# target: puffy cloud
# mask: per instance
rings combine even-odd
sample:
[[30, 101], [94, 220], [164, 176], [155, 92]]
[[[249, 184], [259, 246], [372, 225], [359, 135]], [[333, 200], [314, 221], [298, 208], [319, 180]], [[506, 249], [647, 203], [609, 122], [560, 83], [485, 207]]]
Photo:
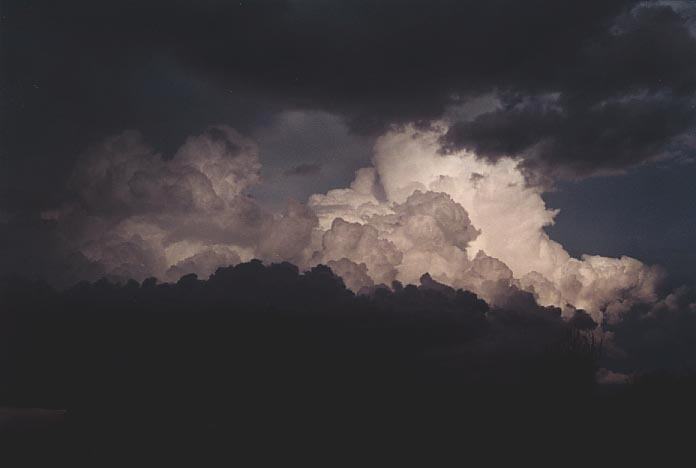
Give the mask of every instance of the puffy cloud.
[[479, 231], [472, 226], [466, 211], [446, 194], [416, 190], [402, 203], [394, 203], [391, 207], [393, 214], [373, 216], [370, 224], [377, 226], [382, 234], [393, 243], [403, 254], [402, 262], [398, 267], [398, 279], [405, 283], [416, 283], [424, 273], [429, 273], [437, 280], [454, 286], [462, 272], [467, 269], [469, 263], [465, 250], [470, 242], [479, 235]]
[[322, 249], [317, 260], [323, 262], [334, 260], [348, 259], [356, 263], [364, 263], [372, 279], [378, 283], [391, 284], [396, 278], [397, 272], [395, 266], [401, 263], [403, 255], [391, 241], [379, 238], [379, 232], [373, 226], [347, 222], [341, 218], [336, 218], [333, 222], [331, 228], [323, 234]]
[[298, 202], [291, 199], [284, 213], [277, 214], [263, 231], [257, 249], [257, 255], [265, 260], [272, 261], [291, 261], [299, 265], [305, 266], [311, 254], [310, 247], [313, 241], [314, 230], [318, 222], [314, 212]]
[[401, 263], [392, 264], [400, 281], [413, 284], [426, 271], [442, 283], [472, 290], [493, 303], [507, 300], [510, 288], [521, 288], [532, 293], [541, 305], [561, 307], [570, 315], [576, 308], [587, 310], [596, 321], [617, 320], [632, 304], [655, 301], [662, 271], [628, 257], [612, 258], [593, 256], [571, 257], [560, 244], [550, 239], [543, 228], [553, 223], [557, 211], [546, 208], [540, 187], [527, 185], [519, 160], [504, 157], [492, 163], [465, 151], [441, 154], [439, 141], [448, 128], [444, 123], [424, 130], [409, 126], [387, 133], [376, 142], [373, 167], [359, 171], [351, 187], [313, 196], [309, 203], [317, 212], [323, 227], [333, 219], [346, 218], [375, 230], [369, 238], [373, 244], [388, 239], [402, 254]]
[[309, 197], [308, 204], [317, 215], [320, 221], [320, 226], [325, 230], [330, 228], [333, 221], [336, 217], [340, 217], [347, 221], [354, 222], [365, 222], [372, 216], [376, 214], [385, 214], [389, 211], [385, 205], [380, 183], [377, 179], [377, 171], [373, 168], [363, 168], [356, 171], [355, 178], [349, 188], [331, 190], [325, 194], [315, 194]]
[[406, 249], [416, 248], [421, 249], [435, 250], [451, 245], [460, 249], [466, 249], [470, 241], [474, 240], [481, 232], [472, 226], [468, 214], [461, 205], [452, 202], [452, 200], [447, 194], [430, 192], [424, 193], [416, 191], [402, 204], [395, 204], [393, 208], [395, 215], [394, 223], [398, 228]]
[[178, 167], [192, 167], [208, 178], [216, 194], [224, 200], [230, 200], [244, 192], [259, 181], [261, 165], [258, 159], [258, 148], [254, 142], [244, 137], [228, 126], [213, 126], [201, 135], [189, 137], [175, 155], [173, 160]]
[[288, 220], [275, 220], [244, 193], [259, 181], [260, 167], [256, 145], [229, 127], [215, 126], [196, 136], [189, 137], [169, 161], [153, 151], [137, 132], [130, 131], [111, 138], [87, 151], [76, 167], [70, 183], [79, 198], [79, 207], [61, 217], [63, 230], [71, 233], [70, 247], [101, 267], [109, 275], [142, 279], [151, 275], [171, 279], [179, 273], [196, 273], [207, 276], [218, 266], [250, 259], [261, 241], [266, 249], [273, 249], [272, 225], [279, 222], [287, 228]]
[[139, 134], [131, 131], [110, 139], [88, 152], [76, 169], [72, 181], [80, 202], [50, 214], [62, 227], [72, 249], [98, 266], [97, 270], [120, 278], [156, 276], [172, 281], [184, 274], [195, 273], [206, 278], [218, 267], [256, 258], [269, 262], [291, 261], [304, 270], [321, 263], [331, 265], [353, 291], [368, 290], [378, 284], [419, 284], [424, 274], [440, 284], [473, 291], [494, 306], [532, 310], [538, 304], [561, 308], [569, 318], [578, 309], [586, 310], [596, 322], [617, 322], [634, 304], [654, 302], [661, 271], [628, 257], [610, 258], [595, 256], [572, 257], [543, 230], [552, 223], [557, 211], [546, 209], [540, 187], [527, 185], [518, 160], [504, 157], [492, 163], [466, 151], [441, 154], [439, 141], [449, 128], [443, 123], [425, 129], [410, 125], [384, 134], [376, 143], [372, 167], [360, 169], [349, 187], [310, 196], [307, 205], [291, 200], [284, 211], [272, 214], [246, 195], [246, 191], [260, 181], [258, 151], [254, 143], [226, 126], [211, 127], [201, 135], [190, 137], [171, 159], [165, 159], [145, 144]]
[[339, 260], [331, 260], [327, 262], [327, 266], [330, 267], [333, 272], [342, 278], [346, 287], [354, 291], [359, 292], [369, 290], [374, 286], [374, 282], [368, 273], [368, 269], [365, 263], [358, 264], [344, 257]]

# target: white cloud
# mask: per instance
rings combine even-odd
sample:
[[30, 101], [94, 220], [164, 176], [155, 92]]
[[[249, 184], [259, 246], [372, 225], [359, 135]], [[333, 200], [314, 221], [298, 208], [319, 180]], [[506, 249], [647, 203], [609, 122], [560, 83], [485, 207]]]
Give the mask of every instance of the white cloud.
[[269, 215], [245, 195], [245, 191], [259, 181], [260, 166], [256, 145], [227, 126], [212, 127], [202, 134], [188, 139], [171, 160], [166, 160], [145, 144], [138, 132], [125, 132], [88, 151], [75, 170], [71, 183], [80, 198], [81, 209], [72, 211], [63, 219], [66, 229], [72, 230], [75, 249], [103, 268], [108, 274], [139, 279], [152, 275], [169, 279], [175, 272], [196, 270], [195, 265], [201, 265], [197, 272], [207, 274], [213, 258], [220, 258], [220, 263], [239, 259], [262, 237], [264, 226], [273, 222]]
[[425, 272], [437, 282], [474, 291], [492, 304], [508, 302], [518, 288], [533, 293], [540, 304], [558, 306], [572, 314], [576, 308], [586, 309], [596, 319], [616, 320], [635, 303], [655, 301], [660, 271], [629, 257], [609, 258], [588, 255], [576, 260], [546, 234], [543, 228], [552, 223], [557, 212], [546, 207], [539, 187], [528, 187], [515, 159], [503, 158], [492, 164], [467, 153], [440, 154], [439, 137], [447, 130], [444, 124], [423, 132], [410, 126], [384, 134], [376, 143], [372, 167], [359, 169], [351, 186], [311, 196], [306, 206], [291, 200], [284, 212], [272, 214], [245, 194], [260, 181], [259, 153], [256, 144], [226, 126], [212, 127], [202, 134], [188, 138], [172, 159], [166, 160], [147, 146], [137, 132], [126, 132], [92, 149], [78, 165], [71, 183], [80, 196], [81, 206], [62, 211], [57, 220], [71, 236], [74, 248], [109, 274], [140, 279], [152, 275], [174, 281], [178, 275], [194, 272], [206, 278], [217, 267], [257, 257], [269, 262], [290, 261], [305, 269], [319, 263], [328, 263], [354, 291], [396, 281], [418, 283]]
[[[543, 227], [552, 224], [557, 211], [546, 208], [540, 188], [527, 186], [516, 160], [507, 158], [491, 163], [478, 159], [474, 154], [463, 152], [443, 155], [439, 151], [439, 139], [446, 129], [443, 124], [433, 130], [420, 131], [412, 127], [390, 132], [380, 138], [375, 147], [374, 166], [360, 171], [350, 188], [329, 191], [325, 196], [315, 195], [308, 202], [317, 212], [323, 227], [338, 217], [376, 227], [379, 239], [391, 241], [403, 254], [402, 263], [393, 266], [398, 271], [397, 279], [414, 283], [421, 274], [428, 272], [438, 281], [457, 287], [467, 287], [495, 302], [495, 292], [503, 283], [533, 292], [542, 305], [587, 309], [598, 320], [606, 309], [611, 319], [633, 303], [654, 301], [661, 271], [628, 257], [614, 258], [584, 256], [580, 259], [572, 258], [560, 244], [550, 239]], [[417, 202], [428, 198], [428, 203]], [[424, 209], [415, 209], [414, 204]]]

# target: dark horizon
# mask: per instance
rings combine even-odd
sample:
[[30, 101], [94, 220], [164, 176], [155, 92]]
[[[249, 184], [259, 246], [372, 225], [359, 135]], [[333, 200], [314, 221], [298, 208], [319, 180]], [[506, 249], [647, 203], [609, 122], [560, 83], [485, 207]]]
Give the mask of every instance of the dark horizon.
[[[2, 315], [0, 339], [12, 358], [1, 361], [0, 426], [16, 457], [24, 449], [23, 463], [117, 464], [132, 463], [145, 453], [159, 464], [190, 457], [202, 464], [259, 457], [270, 462], [278, 458], [269, 447], [286, 447], [291, 456], [340, 458], [358, 456], [367, 448], [356, 441], [377, 438], [376, 454], [413, 439], [424, 448], [455, 435], [468, 438], [462, 445], [473, 453], [486, 446], [486, 434], [495, 433], [502, 440], [527, 441], [530, 432], [563, 450], [571, 433], [576, 441], [588, 435], [612, 441], [610, 448], [619, 451], [646, 436], [654, 444], [682, 422], [687, 423], [694, 415], [693, 395], [695, 354], [665, 337], [672, 354], [656, 361], [645, 360], [645, 353], [655, 348], [654, 331], [694, 326], [672, 316], [672, 322], [640, 323], [638, 314], [611, 328], [616, 342], [630, 353], [623, 358], [611, 355], [594, 332], [598, 326], [587, 313], [578, 310], [570, 320], [563, 319], [559, 308], [537, 306], [532, 295], [518, 290], [506, 306], [492, 307], [472, 293], [448, 288], [424, 274], [419, 286], [394, 284], [355, 296], [326, 265], [304, 273], [288, 262], [264, 266], [259, 260], [219, 269], [206, 281], [188, 273], [175, 283], [158, 283], [154, 278], [117, 284], [104, 279], [58, 292], [41, 283], [6, 279], [0, 283], [0, 295], [9, 312]], [[387, 454], [394, 462], [410, 451]], [[321, 441], [322, 447], [306, 447], [306, 440]], [[624, 375], [602, 366], [623, 369]]]

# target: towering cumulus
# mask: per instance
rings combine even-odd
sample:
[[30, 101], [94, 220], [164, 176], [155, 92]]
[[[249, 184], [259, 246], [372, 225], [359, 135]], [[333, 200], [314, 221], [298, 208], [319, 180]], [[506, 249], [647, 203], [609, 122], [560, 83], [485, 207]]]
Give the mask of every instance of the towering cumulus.
[[[503, 157], [494, 163], [485, 161], [468, 152], [441, 153], [441, 139], [448, 129], [444, 124], [422, 131], [411, 126], [387, 133], [377, 141], [372, 167], [360, 170], [350, 188], [333, 190], [324, 195], [311, 196], [309, 203], [319, 217], [321, 227], [331, 232], [336, 230], [336, 218], [357, 222], [376, 228], [380, 239], [390, 241], [404, 257], [395, 267], [399, 281], [412, 282], [426, 271], [440, 282], [473, 290], [494, 303], [508, 286], [512, 286], [532, 292], [541, 305], [555, 305], [566, 309], [581, 308], [588, 310], [598, 319], [605, 313], [607, 319], [614, 320], [635, 302], [653, 302], [656, 298], [656, 289], [662, 274], [660, 268], [647, 266], [630, 257], [612, 258], [585, 255], [580, 259], [572, 258], [560, 244], [550, 239], [543, 227], [552, 224], [557, 211], [546, 209], [540, 188], [527, 185], [517, 160]], [[366, 263], [370, 272], [369, 259], [354, 255], [353, 261]]]
[[306, 205], [292, 200], [284, 211], [274, 214], [246, 195], [249, 188], [261, 182], [258, 149], [254, 143], [227, 126], [212, 127], [200, 135], [190, 137], [172, 158], [166, 159], [148, 147], [137, 133], [127, 132], [89, 150], [74, 172], [72, 183], [80, 197], [78, 204], [45, 213], [60, 224], [77, 276], [91, 279], [103, 275], [141, 280], [150, 275], [172, 281], [189, 272], [206, 277], [217, 268], [256, 257], [268, 262], [290, 261], [305, 269], [324, 262], [334, 269], [356, 293], [381, 284], [418, 283], [426, 272], [437, 282], [473, 291], [492, 304], [506, 305], [523, 291], [531, 292], [539, 304], [558, 306], [568, 315], [578, 308], [587, 310], [597, 320], [613, 321], [636, 303], [655, 302], [661, 271], [628, 257], [610, 258], [588, 255], [576, 260], [546, 234], [543, 228], [552, 223], [557, 212], [546, 208], [539, 187], [528, 185], [516, 159], [501, 158], [493, 162], [464, 151], [442, 154], [441, 142], [448, 129], [443, 123], [423, 131], [411, 125], [386, 133], [376, 142], [372, 166], [358, 170], [350, 186], [311, 196]]

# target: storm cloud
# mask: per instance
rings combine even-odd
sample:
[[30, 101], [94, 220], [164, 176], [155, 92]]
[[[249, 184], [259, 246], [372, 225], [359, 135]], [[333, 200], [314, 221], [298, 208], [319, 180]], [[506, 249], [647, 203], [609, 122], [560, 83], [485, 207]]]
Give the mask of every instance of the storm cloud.
[[657, 302], [664, 272], [630, 257], [613, 258], [591, 255], [574, 258], [544, 231], [558, 213], [545, 207], [541, 188], [527, 185], [518, 159], [503, 158], [491, 163], [470, 152], [439, 154], [439, 142], [448, 129], [443, 123], [425, 130], [413, 125], [386, 133], [377, 140], [372, 165], [358, 170], [350, 186], [311, 196], [306, 204], [290, 200], [284, 209], [273, 212], [247, 195], [253, 187], [262, 183], [257, 144], [227, 126], [215, 126], [188, 138], [170, 160], [155, 152], [137, 132], [124, 132], [90, 148], [79, 160], [69, 181], [77, 201], [41, 213], [45, 223], [53, 228], [61, 240], [62, 261], [71, 265], [72, 276], [58, 270], [46, 279], [63, 286], [82, 279], [95, 280], [103, 276], [122, 281], [153, 276], [173, 282], [192, 272], [205, 279], [220, 267], [256, 258], [269, 262], [290, 261], [304, 271], [321, 264], [329, 265], [355, 293], [371, 293], [375, 288], [422, 282], [424, 275], [441, 284], [474, 292], [493, 306], [532, 311], [538, 305], [558, 307], [568, 319], [579, 309], [587, 311], [597, 323], [617, 323], [634, 305]]
[[[5, 107], [2, 113], [2, 151], [7, 157], [6, 194], [22, 194], [23, 204], [45, 208], [48, 200], [65, 196], [60, 181], [45, 178], [42, 191], [25, 192], [21, 183], [36, 163], [49, 165], [55, 175], [68, 175], [74, 156], [88, 144], [127, 128], [137, 128], [154, 138], [157, 147], [173, 150], [181, 144], [181, 135], [202, 130], [212, 123], [223, 121], [248, 134], [279, 113], [292, 109], [321, 110], [344, 117], [355, 132], [379, 136], [391, 125], [417, 121], [425, 123], [448, 115], [453, 124], [442, 142], [444, 149], [470, 149], [483, 157], [522, 156], [530, 168], [547, 175], [573, 178], [615, 171], [675, 154], [694, 121], [693, 93], [696, 89], [696, 40], [693, 34], [693, 10], [678, 2], [643, 2], [635, 0], [595, 0], [582, 2], [528, 1], [337, 1], [263, 0], [250, 2], [65, 2], [2, 2], [2, 79]], [[464, 119], [455, 110], [483, 96], [492, 96], [492, 106]]]

